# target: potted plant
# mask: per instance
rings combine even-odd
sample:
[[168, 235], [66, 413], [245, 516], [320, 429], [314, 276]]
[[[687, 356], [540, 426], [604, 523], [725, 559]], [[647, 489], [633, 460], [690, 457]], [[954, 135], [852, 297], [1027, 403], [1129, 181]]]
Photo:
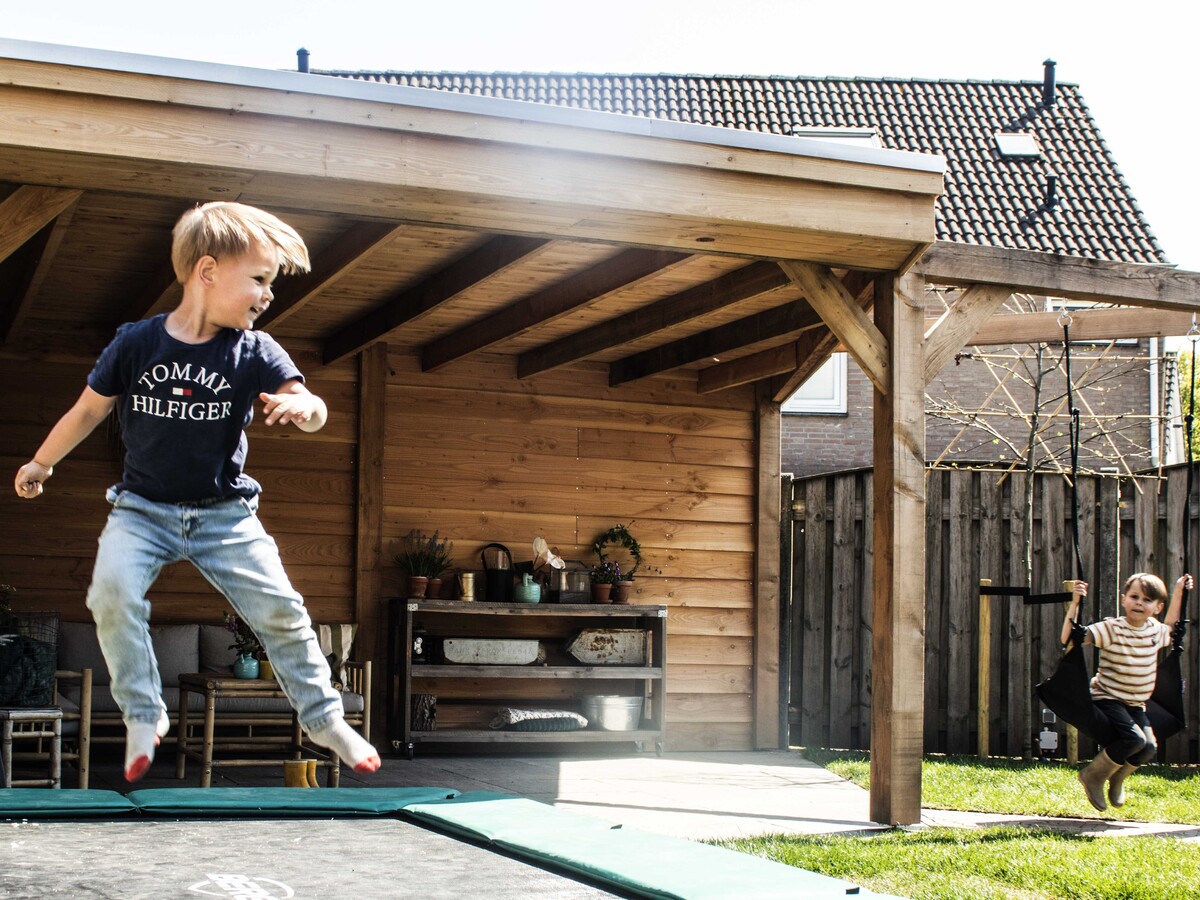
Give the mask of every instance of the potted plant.
[[614, 561], [604, 561], [592, 567], [591, 572], [591, 590], [593, 603], [609, 603], [613, 601], [611, 595], [615, 585], [621, 580], [621, 572], [619, 564]]
[[237, 658], [233, 665], [233, 675], [238, 678], [258, 678], [260, 673], [260, 656], [265, 656], [265, 651], [257, 636], [245, 621], [237, 614], [223, 613], [225, 626], [233, 636], [233, 642], [228, 648], [236, 650]]
[[436, 529], [430, 537], [417, 529], [412, 529], [403, 539], [400, 552], [394, 556], [395, 563], [408, 575], [408, 597], [413, 598], [423, 598], [428, 589], [431, 597], [437, 597], [437, 589], [430, 590], [430, 585], [436, 583], [436, 588], [440, 588], [442, 574], [452, 565], [451, 550], [454, 544], [444, 539], [439, 540], [439, 533]]
[[599, 536], [593, 544], [592, 549], [603, 565], [608, 559], [607, 552], [609, 545], [621, 546], [627, 552], [634, 562], [624, 574], [615, 581], [612, 591], [613, 603], [628, 603], [632, 591], [635, 572], [644, 564], [640, 544], [624, 524], [618, 524]]

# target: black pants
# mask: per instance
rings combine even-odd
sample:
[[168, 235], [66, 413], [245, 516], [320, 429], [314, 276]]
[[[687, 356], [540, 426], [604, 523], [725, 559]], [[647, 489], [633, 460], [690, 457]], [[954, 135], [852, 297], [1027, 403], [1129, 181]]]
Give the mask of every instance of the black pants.
[[1157, 753], [1156, 740], [1145, 709], [1127, 706], [1116, 700], [1093, 700], [1097, 728], [1095, 736], [1113, 762], [1143, 765], [1153, 760]]

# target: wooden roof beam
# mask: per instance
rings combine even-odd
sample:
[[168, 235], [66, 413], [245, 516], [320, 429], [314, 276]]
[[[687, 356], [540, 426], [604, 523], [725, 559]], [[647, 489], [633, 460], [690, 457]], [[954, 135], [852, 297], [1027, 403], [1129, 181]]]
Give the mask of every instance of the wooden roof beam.
[[266, 330], [298, 312], [322, 291], [331, 287], [380, 247], [386, 244], [403, 229], [393, 224], [370, 222], [356, 222], [314, 258], [310, 272], [286, 280], [280, 284], [269, 307], [256, 322], [256, 328]]
[[0, 203], [0, 261], [5, 260], [63, 212], [78, 201], [83, 192], [79, 190], [30, 185], [22, 185]]
[[890, 352], [887, 341], [845, 286], [827, 267], [801, 262], [782, 260], [778, 262], [783, 270], [801, 289], [805, 296], [824, 322], [843, 344], [878, 390], [885, 395], [890, 389], [889, 358]]
[[[0, 306], [0, 345], [7, 343], [11, 335], [16, 332], [36, 300], [41, 286], [50, 271], [72, 219], [77, 205], [75, 200], [49, 223], [40, 229], [31, 241], [26, 243], [29, 259], [26, 269], [17, 280], [17, 285], [8, 302]], [[16, 262], [15, 258], [10, 257], [9, 262]]]
[[688, 255], [671, 251], [631, 249], [619, 253], [611, 258], [524, 298], [509, 306], [455, 331], [425, 346], [421, 353], [422, 371], [430, 371], [569, 313], [594, 300], [658, 273], [687, 259]]
[[1011, 291], [1122, 305], [1200, 311], [1200, 273], [1179, 270], [1170, 266], [1113, 262], [1020, 250], [1012, 250], [939, 241], [916, 262], [913, 271], [924, 276], [928, 283], [958, 285], [985, 284], [1007, 288]]
[[617, 360], [610, 365], [609, 384], [615, 386], [717, 356], [784, 335], [820, 326], [822, 320], [807, 303], [800, 299], [691, 336]]
[[664, 329], [690, 321], [787, 285], [791, 282], [774, 263], [757, 262], [703, 284], [687, 289], [642, 308], [523, 353], [518, 356], [517, 373], [520, 379], [588, 357], [612, 347], [624, 345]]
[[929, 385], [941, 370], [961, 349], [971, 337], [1011, 295], [1009, 288], [986, 285], [973, 285], [960, 295], [937, 320], [925, 331], [924, 340], [925, 351], [924, 368], [925, 385]]
[[[775, 396], [776, 401], [785, 399], [810, 377], [839, 345], [836, 337], [826, 326], [804, 332], [794, 343], [768, 349], [706, 368], [698, 376], [697, 393], [705, 394], [781, 375], [789, 376], [772, 387], [772, 395], [784, 391], [783, 397]], [[864, 310], [868, 310], [873, 302], [872, 278], [864, 273], [850, 270], [841, 281], [850, 293], [856, 297]]]
[[383, 339], [394, 330], [425, 314], [463, 292], [537, 252], [550, 242], [542, 239], [502, 236], [494, 238], [415, 286], [404, 290], [380, 307], [366, 314], [326, 340], [322, 350], [323, 361], [327, 365], [354, 354]]
[[[1133, 337], [1163, 337], [1184, 335], [1191, 327], [1193, 314], [1185, 311], [1130, 308], [1072, 310], [1071, 335], [1072, 341], [1104, 342]], [[1057, 312], [996, 315], [985, 321], [963, 345], [975, 346], [1062, 342], [1063, 328]]]

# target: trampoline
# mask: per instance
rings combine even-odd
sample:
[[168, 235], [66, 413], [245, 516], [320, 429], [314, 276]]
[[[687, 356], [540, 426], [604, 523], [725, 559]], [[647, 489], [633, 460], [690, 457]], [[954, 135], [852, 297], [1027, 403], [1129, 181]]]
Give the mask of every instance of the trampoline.
[[150, 789], [123, 795], [110, 791], [0, 790], [0, 819], [6, 827], [6, 857], [0, 869], [0, 896], [15, 898], [73, 897], [154, 898], [372, 898], [594, 898], [598, 897], [705, 898], [881, 897], [847, 882], [718, 847], [617, 826], [600, 819], [512, 795], [431, 787], [301, 791], [285, 788]]

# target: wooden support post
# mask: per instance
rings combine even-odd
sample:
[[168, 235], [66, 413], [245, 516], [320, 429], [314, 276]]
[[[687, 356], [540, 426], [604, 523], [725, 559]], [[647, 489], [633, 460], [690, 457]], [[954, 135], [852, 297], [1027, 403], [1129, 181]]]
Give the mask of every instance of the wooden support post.
[[871, 769], [870, 814], [873, 821], [894, 825], [920, 822], [924, 700], [925, 597], [924, 366], [922, 348], [924, 282], [918, 275], [899, 276], [886, 275], [876, 279], [875, 324], [886, 339], [889, 363], [881, 369], [890, 373], [891, 383], [887, 394], [877, 388], [874, 395], [874, 534]]
[[[981, 592], [979, 596], [978, 634], [977, 719], [977, 756], [981, 759], [987, 759], [989, 755], [990, 739], [990, 682], [991, 660], [991, 597]], [[992, 579], [979, 579], [980, 588], [992, 585]]]
[[[383, 462], [386, 422], [387, 348], [386, 343], [376, 343], [362, 351], [359, 357], [357, 474], [354, 617], [358, 627], [355, 655], [360, 659], [384, 660], [387, 652], [387, 617], [383, 600], [381, 579], [383, 502]], [[379, 726], [387, 720], [384, 707], [386, 691], [378, 689], [370, 691], [376, 709], [369, 710], [370, 720]], [[387, 667], [377, 666], [373, 672], [384, 673]]]
[[787, 736], [780, 731], [780, 706], [787, 703], [780, 690], [780, 618], [781, 612], [779, 519], [781, 507], [781, 404], [769, 397], [768, 386], [765, 382], [759, 390], [757, 409], [757, 491], [755, 575], [755, 615], [756, 633], [754, 667], [754, 748], [759, 749], [786, 748]]

